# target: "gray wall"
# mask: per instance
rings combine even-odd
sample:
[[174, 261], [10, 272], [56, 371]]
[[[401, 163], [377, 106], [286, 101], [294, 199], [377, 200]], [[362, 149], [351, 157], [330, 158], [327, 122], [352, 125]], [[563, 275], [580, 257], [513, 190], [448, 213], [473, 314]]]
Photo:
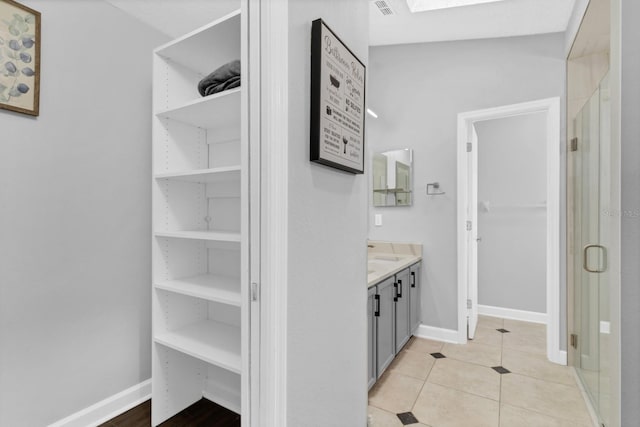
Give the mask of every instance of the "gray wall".
[[151, 49], [166, 39], [102, 1], [28, 0], [23, 3], [42, 12], [42, 70], [40, 116], [35, 118], [0, 110], [0, 343], [0, 426], [45, 426], [151, 377], [150, 375], [150, 112]]
[[[457, 329], [456, 201], [456, 139], [457, 113], [565, 95], [564, 33], [539, 36], [377, 47], [370, 48], [368, 105], [380, 115], [378, 120], [368, 119], [368, 152], [410, 147], [414, 149], [415, 204], [408, 208], [369, 208], [369, 237], [376, 240], [410, 241], [423, 243], [425, 261], [423, 271], [423, 324], [449, 329]], [[561, 221], [561, 289], [565, 289], [564, 254], [564, 208], [560, 213]], [[439, 181], [447, 196], [429, 197], [425, 195], [426, 183]], [[566, 296], [561, 292], [561, 343], [565, 342], [565, 314]], [[565, 124], [561, 121], [561, 165], [565, 164], [564, 147]], [[383, 227], [374, 227], [373, 214], [383, 214]], [[559, 197], [564, 201], [563, 191]]]
[[547, 150], [546, 137], [546, 113], [536, 113], [478, 122], [475, 127], [478, 135], [478, 203], [485, 203], [486, 209], [478, 209], [478, 236], [482, 238], [478, 246], [478, 304], [503, 308], [546, 313], [546, 208], [540, 207], [546, 200], [546, 182], [547, 178], [546, 157]]
[[353, 175], [309, 162], [310, 54], [311, 20], [321, 17], [354, 53], [367, 65], [369, 6], [367, 1], [316, 0], [304, 2], [293, 0], [289, 2], [289, 225], [288, 285], [287, 416], [289, 426], [322, 427], [365, 426], [367, 401], [366, 360], [366, 332], [367, 182], [369, 175]]
[[640, 343], [640, 219], [640, 146], [638, 139], [640, 132], [640, 59], [637, 49], [640, 44], [640, 28], [637, 23], [640, 18], [640, 3], [635, 0], [620, 0], [621, 18], [613, 17], [614, 20], [620, 19], [621, 36], [620, 41], [621, 65], [619, 69], [621, 77], [621, 116], [621, 210], [623, 214], [621, 220], [621, 282], [620, 289], [621, 311], [621, 366], [622, 378], [621, 391], [622, 427], [636, 426], [640, 417], [640, 367], [639, 363]]

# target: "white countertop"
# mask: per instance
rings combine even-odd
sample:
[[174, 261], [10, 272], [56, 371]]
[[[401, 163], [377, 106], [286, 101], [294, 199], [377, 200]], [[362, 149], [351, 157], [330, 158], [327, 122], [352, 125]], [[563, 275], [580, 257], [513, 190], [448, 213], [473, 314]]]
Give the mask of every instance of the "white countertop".
[[422, 244], [384, 241], [376, 241], [368, 240], [368, 288], [390, 277], [404, 269], [422, 260]]
[[370, 253], [368, 257], [368, 287], [372, 286], [414, 264], [417, 262], [421, 261], [422, 257], [418, 255], [410, 254], [384, 253], [377, 252], [375, 253]]

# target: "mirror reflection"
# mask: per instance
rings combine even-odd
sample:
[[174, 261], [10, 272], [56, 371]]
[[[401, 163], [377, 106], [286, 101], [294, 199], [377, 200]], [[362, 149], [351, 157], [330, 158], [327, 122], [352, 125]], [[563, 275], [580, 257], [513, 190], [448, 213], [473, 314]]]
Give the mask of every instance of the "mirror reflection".
[[401, 149], [378, 153], [374, 153], [373, 158], [372, 172], [373, 178], [373, 206], [410, 206], [412, 203], [412, 160], [413, 154], [411, 149]]

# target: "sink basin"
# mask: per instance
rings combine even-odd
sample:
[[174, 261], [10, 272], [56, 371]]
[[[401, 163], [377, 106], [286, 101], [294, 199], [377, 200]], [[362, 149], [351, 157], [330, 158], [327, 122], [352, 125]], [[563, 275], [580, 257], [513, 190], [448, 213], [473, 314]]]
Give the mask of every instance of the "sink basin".
[[400, 260], [401, 260], [401, 258], [396, 256], [384, 256], [380, 255], [378, 256], [374, 256], [371, 260], [375, 261], [386, 262], [396, 262]]
[[372, 272], [383, 272], [388, 270], [391, 265], [391, 261], [389, 261], [372, 260], [368, 262], [368, 270], [369, 274]]

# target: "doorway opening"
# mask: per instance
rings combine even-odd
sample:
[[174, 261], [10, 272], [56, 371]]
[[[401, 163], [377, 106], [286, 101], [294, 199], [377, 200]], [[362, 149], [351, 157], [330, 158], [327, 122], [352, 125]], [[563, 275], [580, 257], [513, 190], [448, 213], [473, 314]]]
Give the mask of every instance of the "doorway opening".
[[[560, 102], [558, 97], [462, 113], [458, 114], [458, 139], [457, 143], [458, 163], [457, 168], [458, 188], [457, 212], [458, 240], [458, 343], [466, 343], [469, 336], [473, 338], [478, 316], [478, 245], [480, 237], [478, 233], [478, 134], [476, 125], [486, 121], [531, 114], [541, 113], [545, 116], [546, 168], [546, 200], [538, 203], [546, 208], [546, 254], [545, 258], [546, 270], [545, 278], [546, 286], [546, 315], [539, 319], [547, 323], [547, 357], [550, 361], [561, 364], [566, 364], [566, 352], [560, 350], [559, 336], [560, 318], [560, 286], [559, 281], [560, 225]], [[484, 200], [480, 209], [487, 211], [492, 207]], [[520, 245], [526, 245], [528, 242], [514, 242], [514, 251]]]

